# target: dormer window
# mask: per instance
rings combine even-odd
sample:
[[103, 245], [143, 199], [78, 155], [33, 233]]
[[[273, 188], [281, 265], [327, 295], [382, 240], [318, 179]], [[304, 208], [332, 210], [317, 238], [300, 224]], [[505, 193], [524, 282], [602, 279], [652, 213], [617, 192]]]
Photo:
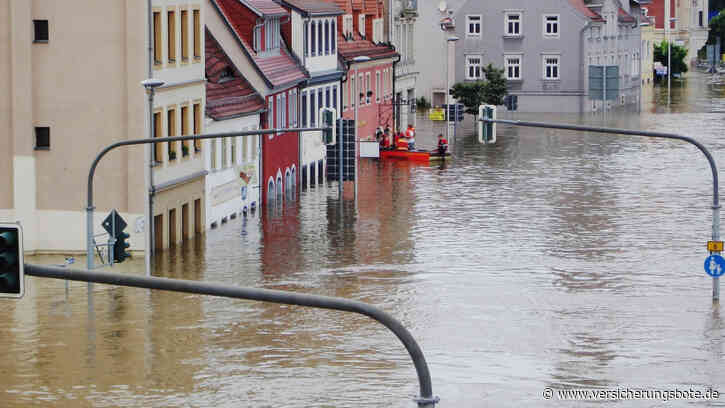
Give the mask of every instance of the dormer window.
[[254, 39], [254, 47], [256, 52], [274, 52], [279, 50], [281, 41], [280, 30], [280, 18], [269, 18], [264, 20], [263, 29], [259, 26], [255, 26], [253, 35]]
[[358, 28], [359, 33], [363, 38], [365, 35], [365, 15], [363, 14], [359, 14], [358, 21], [359, 19], [358, 23], [359, 27]]

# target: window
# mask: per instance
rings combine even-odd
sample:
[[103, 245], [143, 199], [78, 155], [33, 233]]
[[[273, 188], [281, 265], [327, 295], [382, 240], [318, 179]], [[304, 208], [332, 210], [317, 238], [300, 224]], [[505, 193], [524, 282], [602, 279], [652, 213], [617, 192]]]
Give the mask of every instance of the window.
[[521, 27], [522, 13], [518, 12], [507, 12], [505, 15], [506, 24], [506, 28], [505, 32], [507, 36], [521, 36]]
[[376, 102], [380, 103], [381, 87], [381, 75], [380, 71], [376, 71], [376, 75], [375, 92]]
[[[153, 122], [155, 132], [154, 137], [157, 138], [163, 137], [162, 121], [161, 112], [155, 112], [153, 116]], [[163, 161], [163, 143], [154, 143], [154, 162], [159, 163]]]
[[332, 101], [333, 107], [337, 112], [338, 106], [338, 88], [336, 84], [332, 89]]
[[698, 12], [698, 18], [699, 26], [702, 27], [704, 26], [703, 15], [703, 11], [701, 10], [699, 11]]
[[343, 33], [346, 37], [351, 34], [352, 34], [353, 30], [353, 16], [351, 15], [344, 15], [343, 18]]
[[333, 55], [336, 51], [336, 43], [337, 39], [336, 30], [336, 22], [333, 18], [333, 20], [331, 20], [331, 30], [330, 28], [331, 34], [331, 52]]
[[[273, 129], [274, 127], [274, 120], [273, 122], [274, 114], [274, 98], [272, 95], [268, 100], [267, 121], [267, 128], [269, 129]], [[272, 137], [271, 133], [270, 135], [270, 139]]]
[[325, 55], [329, 55], [330, 51], [330, 38], [329, 21], [325, 21], [324, 24], [324, 30], [325, 36], [324, 45]]
[[194, 51], [194, 59], [201, 59], [201, 29], [200, 14], [200, 10], [196, 9], [197, 10], [193, 10], [193, 27], [194, 33], [193, 31]]
[[237, 137], [232, 137], [231, 139], [230, 137], [231, 153], [231, 158], [230, 165], [233, 166], [237, 163], [237, 148], [238, 144], [237, 141]]
[[482, 78], [481, 69], [481, 56], [466, 56], [466, 79], [471, 80], [478, 80]]
[[305, 57], [309, 56], [309, 47], [308, 43], [309, 39], [309, 22], [305, 20], [303, 27], [303, 52]]
[[[278, 129], [282, 127], [282, 95], [278, 94], [277, 96], [276, 94], [276, 109], [275, 128], [277, 128]], [[281, 134], [278, 131], [277, 134]]]
[[351, 107], [354, 107], [356, 103], [356, 98], [357, 98], [355, 94], [356, 92], [355, 79], [354, 73], [350, 78], [350, 92], [348, 93]]
[[[176, 121], [176, 112], [173, 108], [168, 110], [167, 115], [167, 137], [173, 137], [177, 136]], [[169, 160], [176, 160], [176, 142], [167, 142], [167, 146], [169, 158]]]
[[305, 91], [306, 92], [302, 92], [301, 99], [301, 117], [302, 127], [307, 127], [307, 122], [308, 124], [307, 117], [308, 119], [307, 102], [307, 92]]
[[268, 205], [272, 205], [274, 204], [275, 194], [275, 188], [274, 181], [270, 176], [270, 179], [268, 185], [267, 197], [268, 199]]
[[374, 20], [373, 21], [373, 42], [377, 44], [378, 43], [382, 43], [384, 40], [383, 23], [383, 19], [376, 19]]
[[176, 24], [175, 11], [168, 11], [168, 26], [167, 24], [168, 32], [168, 62], [176, 62], [176, 30], [175, 28]]
[[[195, 135], [198, 135], [202, 133], [201, 126], [201, 122], [202, 118], [201, 113], [201, 104], [196, 102], [193, 106], [193, 130]], [[201, 151], [201, 140], [194, 140], [194, 145], [196, 153], [197, 152]]]
[[364, 37], [365, 35], [365, 14], [361, 14], [363, 13], [359, 14], [358, 23], [358, 30], [360, 35]]
[[253, 137], [249, 136], [251, 137], [242, 137], [242, 147], [241, 158], [242, 162], [245, 162], [249, 160], [249, 145], [251, 142], [250, 138], [251, 139]]
[[211, 170], [216, 170], [218, 167], [218, 160], [217, 156], [218, 146], [218, 140], [216, 139], [211, 139], [209, 140], [211, 147], [211, 153], [210, 151], [211, 157], [211, 162], [210, 164]]
[[317, 93], [317, 106], [316, 104], [317, 109], [314, 112], [314, 116], [317, 118], [319, 115], [319, 111], [324, 105], [323, 92], [323, 88], [318, 88]]
[[50, 150], [50, 127], [35, 127], [35, 150]]
[[[181, 106], [181, 136], [189, 136], [189, 106]], [[189, 156], [189, 140], [184, 140], [186, 141], [182, 141], [182, 156]]]
[[366, 72], [365, 85], [365, 92], [366, 104], [370, 104], [371, 102], [371, 74], [369, 71], [367, 74]]
[[316, 106], [315, 99], [316, 99], [314, 90], [313, 90], [311, 91], [310, 92], [309, 98], [310, 110], [310, 123], [311, 127], [315, 127], [316, 121], [317, 112], [315, 108]]
[[281, 120], [279, 126], [281, 128], [286, 128], [288, 127], [287, 118], [287, 95], [288, 94], [284, 93], [281, 96], [281, 103], [280, 107], [281, 115]]
[[311, 32], [310, 37], [311, 35], [311, 42], [310, 40], [311, 46], [311, 56], [316, 56], [316, 25], [313, 21], [311, 24]]
[[280, 22], [279, 18], [269, 18], [264, 21], [265, 36], [264, 40], [265, 42], [265, 51], [271, 51], [279, 49], [280, 45]]
[[49, 40], [49, 33], [48, 20], [33, 20], [34, 32], [34, 41], [32, 42], [39, 43], [47, 43]]
[[317, 34], [318, 40], [318, 55], [322, 56], [324, 51], [323, 47], [324, 45], [324, 41], [323, 34], [324, 36], [323, 29], [323, 24], [320, 20], [317, 23], [317, 28], [318, 36]]
[[544, 79], [549, 80], [559, 80], [560, 78], [559, 68], [560, 62], [560, 56], [546, 55], [543, 56], [544, 64]]
[[481, 15], [466, 15], [467, 36], [475, 36], [479, 37], [481, 34]]
[[325, 90], [325, 107], [329, 108], [330, 106], [331, 108], [331, 91], [330, 87], [326, 87]]
[[505, 58], [506, 76], [507, 80], [521, 80], [521, 56], [517, 55], [515, 56], [506, 56]]
[[544, 15], [543, 20], [544, 18], [544, 27], [543, 34], [545, 38], [559, 38], [559, 15]]
[[290, 91], [288, 103], [289, 113], [289, 126], [295, 128], [293, 127], [297, 127], [297, 91], [298, 90], [294, 89]]
[[188, 10], [181, 10], [180, 19], [181, 17], [181, 54], [182, 62], [188, 62], [189, 57], [189, 53], [188, 46], [189, 46], [188, 35], [189, 26], [188, 25]]
[[358, 77], [357, 88], [356, 92], [358, 93], [360, 99], [359, 101], [360, 105], [364, 104], [365, 99], [365, 92], [364, 94], [365, 86], [363, 74], [359, 74]]
[[162, 62], [162, 50], [161, 13], [159, 12], [154, 12], [153, 15], [154, 44], [154, 63], [159, 66]]

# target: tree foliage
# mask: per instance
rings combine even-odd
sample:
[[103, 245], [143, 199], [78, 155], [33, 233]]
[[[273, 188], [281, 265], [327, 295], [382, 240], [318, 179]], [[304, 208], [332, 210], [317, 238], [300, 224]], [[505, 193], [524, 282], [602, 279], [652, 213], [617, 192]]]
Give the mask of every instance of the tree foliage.
[[504, 97], [507, 93], [506, 82], [503, 69], [499, 69], [490, 64], [482, 69], [486, 79], [473, 82], [468, 81], [456, 83], [451, 90], [451, 96], [464, 105], [466, 109], [465, 112], [472, 115], [477, 115], [479, 106], [483, 104], [500, 105], [504, 104]]
[[[671, 45], [672, 52], [672, 65], [671, 74], [679, 74], [687, 72], [688, 70], [687, 64], [684, 62], [687, 55], [687, 48], [673, 44]], [[655, 44], [654, 49], [654, 62], [660, 62], [663, 66], [668, 66], [668, 45], [667, 41], [663, 41], [659, 44]]]
[[710, 29], [707, 44], [713, 45], [717, 43], [717, 39], [720, 38], [721, 40], [721, 44], [725, 44], [725, 13], [722, 13], [712, 19], [709, 24]]

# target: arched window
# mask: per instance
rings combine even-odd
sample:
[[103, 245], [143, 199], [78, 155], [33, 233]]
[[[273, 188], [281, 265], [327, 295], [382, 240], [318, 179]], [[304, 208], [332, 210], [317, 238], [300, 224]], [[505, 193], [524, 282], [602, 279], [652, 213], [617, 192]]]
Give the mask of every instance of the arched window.
[[282, 177], [280, 172], [278, 172], [276, 184], [276, 199], [281, 203], [283, 199], [283, 182]]
[[268, 206], [274, 205], [273, 204], [275, 200], [275, 186], [274, 179], [270, 177], [268, 185], [267, 198], [267, 202]]
[[290, 190], [291, 192], [291, 198], [292, 200], [296, 200], [296, 182], [297, 178], [296, 171], [296, 167], [297, 166], [293, 165], [290, 172], [291, 176], [290, 184], [291, 186]]

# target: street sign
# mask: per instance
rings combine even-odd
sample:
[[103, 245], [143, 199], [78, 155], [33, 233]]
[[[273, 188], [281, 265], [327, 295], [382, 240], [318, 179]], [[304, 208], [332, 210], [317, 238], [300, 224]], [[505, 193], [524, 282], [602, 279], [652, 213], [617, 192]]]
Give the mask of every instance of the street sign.
[[434, 108], [429, 111], [429, 119], [433, 121], [445, 121], [445, 110], [440, 108]]
[[[103, 222], [102, 227], [111, 235], [115, 232], [117, 233], [124, 230], [126, 228], [127, 224], [123, 218], [119, 215], [115, 209], [113, 209]], [[114, 222], [115, 224], [115, 230], [114, 227]]]
[[704, 267], [707, 274], [713, 277], [719, 277], [725, 274], [725, 259], [719, 255], [712, 255], [705, 259]]
[[723, 241], [709, 241], [707, 246], [709, 252], [723, 252]]

